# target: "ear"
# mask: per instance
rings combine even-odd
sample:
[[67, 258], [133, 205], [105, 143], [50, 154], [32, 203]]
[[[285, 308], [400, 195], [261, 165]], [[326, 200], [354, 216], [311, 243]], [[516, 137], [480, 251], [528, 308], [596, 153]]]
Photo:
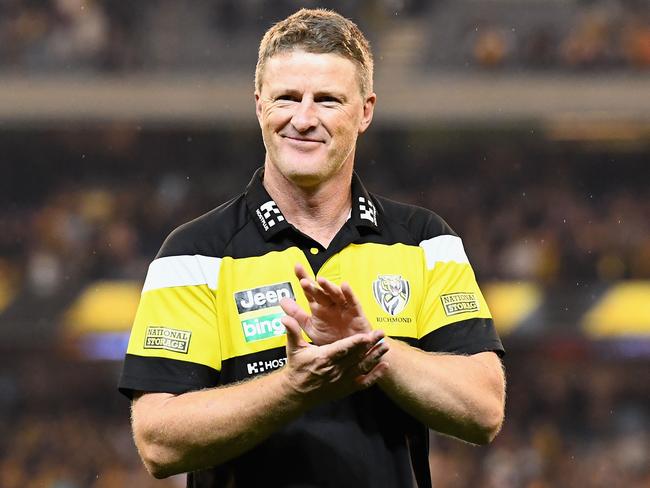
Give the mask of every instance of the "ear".
[[369, 126], [372, 120], [374, 112], [374, 108], [376, 101], [376, 95], [374, 92], [367, 96], [364, 102], [363, 109], [363, 115], [359, 125], [358, 133], [361, 134], [365, 132]]
[[261, 100], [260, 93], [256, 90], [254, 94], [255, 104], [255, 109], [257, 118], [260, 125], [261, 127], [262, 104]]

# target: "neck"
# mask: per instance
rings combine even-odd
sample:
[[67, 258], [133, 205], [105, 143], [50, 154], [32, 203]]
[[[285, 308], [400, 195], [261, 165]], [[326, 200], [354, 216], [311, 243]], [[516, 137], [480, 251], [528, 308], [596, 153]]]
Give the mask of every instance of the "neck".
[[329, 180], [315, 186], [302, 187], [283, 176], [267, 161], [265, 165], [265, 171], [263, 183], [267, 191], [276, 203], [289, 223], [322, 245], [327, 248], [336, 234], [347, 220], [351, 207], [351, 188], [352, 166], [343, 169]]

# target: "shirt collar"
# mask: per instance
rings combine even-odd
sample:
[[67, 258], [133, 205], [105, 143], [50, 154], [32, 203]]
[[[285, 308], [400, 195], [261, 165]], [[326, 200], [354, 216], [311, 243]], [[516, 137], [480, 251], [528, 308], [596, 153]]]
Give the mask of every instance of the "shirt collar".
[[[254, 174], [246, 189], [245, 196], [248, 209], [260, 232], [266, 241], [270, 240], [276, 235], [286, 229], [291, 227], [275, 202], [270, 196], [264, 187], [262, 182], [264, 170], [261, 166]], [[350, 221], [355, 226], [369, 228], [379, 233], [377, 207], [364, 187], [358, 175], [354, 172], [351, 185], [352, 201]]]
[[284, 216], [275, 202], [270, 196], [264, 187], [262, 181], [264, 170], [262, 166], [254, 174], [246, 189], [245, 196], [248, 208], [260, 232], [267, 241], [280, 232], [290, 227]]
[[353, 172], [351, 191], [352, 196], [351, 217], [352, 223], [358, 227], [366, 227], [378, 232], [380, 231], [379, 222], [378, 209], [373, 200], [365, 188], [356, 172]]

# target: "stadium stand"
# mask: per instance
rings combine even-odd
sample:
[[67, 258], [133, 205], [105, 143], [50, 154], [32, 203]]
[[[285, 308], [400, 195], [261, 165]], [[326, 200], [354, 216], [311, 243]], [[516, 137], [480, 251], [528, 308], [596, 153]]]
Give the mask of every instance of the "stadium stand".
[[[367, 31], [375, 49], [379, 103], [375, 125], [361, 140], [357, 156], [358, 170], [369, 188], [377, 193], [434, 209], [461, 235], [505, 342], [509, 397], [505, 427], [492, 445], [478, 448], [432, 434], [430, 460], [435, 488], [650, 487], [650, 308], [650, 204], [647, 163], [650, 152], [650, 18], [646, 0], [581, 1], [577, 0], [407, 1], [375, 0], [367, 2], [324, 2], [356, 20]], [[0, 134], [0, 418], [0, 488], [184, 487], [183, 477], [155, 481], [143, 471], [129, 433], [129, 405], [115, 390], [126, 338], [146, 269], [165, 236], [175, 227], [237, 194], [265, 154], [251, 107], [252, 70], [259, 36], [272, 23], [306, 2], [195, 1], [190, 9], [172, 0], [121, 2], [114, 0], [0, 1]]]

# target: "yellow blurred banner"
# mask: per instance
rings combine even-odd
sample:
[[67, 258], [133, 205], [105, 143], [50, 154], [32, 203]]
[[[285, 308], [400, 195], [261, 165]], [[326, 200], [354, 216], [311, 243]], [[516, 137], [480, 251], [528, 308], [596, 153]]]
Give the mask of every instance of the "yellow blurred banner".
[[85, 288], [64, 316], [64, 325], [67, 333], [72, 335], [93, 332], [113, 332], [130, 330], [136, 311], [139, 302], [142, 285], [139, 281], [97, 281]]
[[[65, 332], [69, 335], [78, 335], [86, 333], [129, 331], [139, 302], [142, 284], [138, 281], [97, 281], [86, 287], [65, 314], [63, 319]], [[597, 302], [579, 321], [584, 333], [593, 338], [650, 335], [650, 281], [630, 281], [612, 285]], [[502, 336], [507, 336], [513, 332], [543, 304], [545, 290], [542, 286], [528, 282], [491, 282], [483, 285], [484, 294], [493, 316], [497, 329]], [[0, 280], [0, 309], [10, 295], [8, 289], [3, 287]]]
[[500, 335], [504, 336], [509, 334], [515, 329], [540, 306], [543, 298], [543, 294], [538, 285], [532, 283], [520, 282], [494, 282], [486, 284], [483, 288], [484, 294], [494, 320], [495, 325]]
[[10, 282], [10, 281], [4, 278], [0, 274], [0, 313], [2, 313], [11, 302], [15, 294], [15, 289]]
[[613, 285], [593, 307], [587, 312], [582, 322], [583, 330], [590, 336], [597, 338], [650, 335], [650, 281], [631, 281]]
[[[67, 334], [75, 335], [84, 333], [130, 331], [140, 297], [142, 283], [134, 281], [97, 281], [86, 287], [64, 315], [64, 323]], [[505, 335], [511, 332], [541, 304], [542, 293], [537, 285], [529, 283], [496, 282], [487, 284], [484, 288], [485, 296], [500, 334]]]

